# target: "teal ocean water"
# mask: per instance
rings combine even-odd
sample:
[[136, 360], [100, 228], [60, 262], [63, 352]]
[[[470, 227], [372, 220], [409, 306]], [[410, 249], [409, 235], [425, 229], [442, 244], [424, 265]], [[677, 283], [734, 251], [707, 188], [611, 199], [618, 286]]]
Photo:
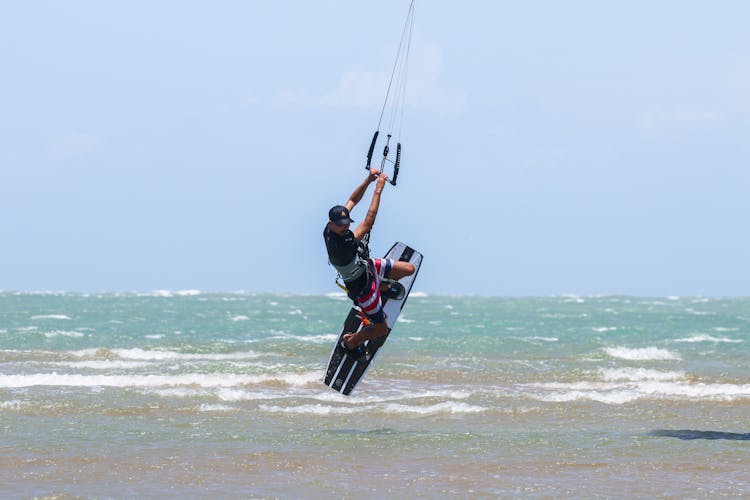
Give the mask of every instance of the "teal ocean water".
[[165, 292], [120, 294], [0, 293], [0, 488], [3, 498], [55, 497], [64, 498], [180, 497], [184, 498], [297, 497], [396, 498], [556, 496], [679, 497], [750, 496], [750, 298], [596, 297], [492, 298], [412, 294], [384, 349], [350, 398], [336, 393], [321, 383], [326, 362], [350, 304], [343, 296]]

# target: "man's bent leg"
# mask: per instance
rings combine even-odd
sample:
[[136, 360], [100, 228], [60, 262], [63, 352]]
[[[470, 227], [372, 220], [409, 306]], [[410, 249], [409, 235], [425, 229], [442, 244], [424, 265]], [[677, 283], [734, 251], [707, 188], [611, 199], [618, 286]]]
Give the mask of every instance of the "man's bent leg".
[[385, 318], [385, 314], [382, 307], [380, 288], [380, 277], [389, 272], [394, 262], [387, 259], [375, 259], [370, 261], [371, 270], [373, 271], [373, 278], [368, 292], [364, 295], [355, 301], [365, 315], [369, 318], [371, 324], [361, 329], [359, 332], [346, 334], [342, 337], [347, 348], [355, 349], [363, 342], [386, 335], [388, 331], [388, 327]]
[[415, 266], [411, 263], [400, 261], [394, 261], [391, 267], [390, 271], [386, 277], [394, 280], [398, 280], [406, 276], [412, 275], [415, 271]]
[[358, 332], [344, 335], [343, 339], [346, 345], [351, 349], [356, 349], [358, 345], [366, 341], [375, 339], [386, 335], [388, 331], [387, 323], [384, 321], [382, 322], [372, 324], [362, 329]]

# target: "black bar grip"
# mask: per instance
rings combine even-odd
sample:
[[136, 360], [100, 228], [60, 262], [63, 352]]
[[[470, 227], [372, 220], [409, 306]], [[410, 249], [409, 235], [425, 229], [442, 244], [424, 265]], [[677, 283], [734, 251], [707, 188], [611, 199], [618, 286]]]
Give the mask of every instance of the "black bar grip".
[[388, 134], [387, 140], [383, 152], [383, 157], [385, 160], [388, 156], [389, 152], [389, 144], [391, 136], [391, 134]]
[[396, 156], [394, 166], [394, 172], [393, 179], [389, 182], [394, 186], [396, 186], [397, 179], [399, 171], [400, 163], [401, 150], [401, 146], [400, 141], [398, 144], [397, 142]]
[[373, 136], [367, 155], [367, 158], [366, 169], [369, 170], [371, 166], [371, 162], [374, 150], [375, 145], [378, 137], [379, 131], [376, 131]]

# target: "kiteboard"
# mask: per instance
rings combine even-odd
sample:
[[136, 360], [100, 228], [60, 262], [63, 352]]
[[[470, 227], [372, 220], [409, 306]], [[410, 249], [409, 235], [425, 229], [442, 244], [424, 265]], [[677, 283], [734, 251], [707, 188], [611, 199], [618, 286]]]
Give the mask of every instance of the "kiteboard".
[[349, 395], [364, 376], [379, 350], [385, 342], [397, 320], [408, 297], [415, 279], [418, 273], [423, 258], [422, 254], [402, 242], [396, 242], [386, 254], [384, 258], [408, 262], [414, 265], [415, 271], [412, 275], [402, 278], [398, 281], [404, 287], [404, 294], [399, 294], [399, 298], [389, 298], [382, 294], [383, 307], [389, 332], [381, 337], [365, 342], [366, 349], [370, 355], [357, 357], [351, 355], [341, 345], [344, 334], [358, 331], [363, 327], [360, 310], [356, 306], [350, 310], [341, 333], [338, 337], [331, 354], [325, 374], [324, 383], [333, 389], [345, 395]]

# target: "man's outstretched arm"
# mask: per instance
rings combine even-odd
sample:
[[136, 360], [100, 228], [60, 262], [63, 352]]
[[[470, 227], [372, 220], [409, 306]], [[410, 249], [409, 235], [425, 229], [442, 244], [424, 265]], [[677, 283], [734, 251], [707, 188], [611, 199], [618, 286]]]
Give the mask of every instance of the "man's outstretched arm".
[[344, 205], [350, 212], [356, 204], [359, 203], [364, 195], [370, 183], [374, 181], [379, 177], [380, 173], [378, 170], [373, 168], [369, 172], [367, 178], [356, 188], [347, 201]]
[[356, 240], [359, 241], [363, 238], [365, 234], [369, 233], [374, 225], [375, 220], [379, 207], [381, 195], [388, 177], [383, 173], [377, 177], [377, 181], [370, 206], [364, 219], [353, 231]]

